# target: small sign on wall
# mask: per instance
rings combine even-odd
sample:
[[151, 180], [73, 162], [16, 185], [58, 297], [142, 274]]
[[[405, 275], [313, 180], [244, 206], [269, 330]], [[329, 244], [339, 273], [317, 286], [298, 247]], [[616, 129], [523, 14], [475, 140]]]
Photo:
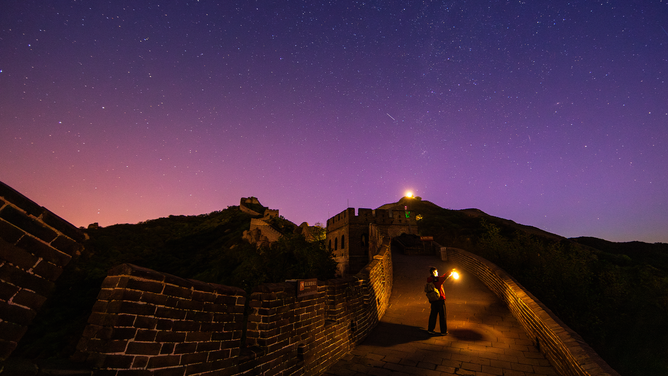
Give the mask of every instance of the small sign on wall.
[[296, 294], [298, 298], [301, 297], [312, 295], [317, 293], [317, 279], [313, 278], [314, 279], [300, 279], [296, 280], [297, 284], [297, 290]]

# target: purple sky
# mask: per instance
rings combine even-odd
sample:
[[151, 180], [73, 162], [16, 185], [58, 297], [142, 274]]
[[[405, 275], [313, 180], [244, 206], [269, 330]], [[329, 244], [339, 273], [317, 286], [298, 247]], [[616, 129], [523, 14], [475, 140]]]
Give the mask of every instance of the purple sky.
[[449, 209], [478, 208], [491, 214], [569, 237], [593, 236], [615, 241], [668, 242], [668, 1], [365, 1], [128, 1], [44, 1], [10, 0], [0, 3], [0, 180], [76, 225], [130, 223], [172, 215], [206, 213], [238, 204], [241, 196], [255, 196], [293, 222], [322, 223], [348, 206], [372, 208], [398, 200], [409, 188], [424, 199]]

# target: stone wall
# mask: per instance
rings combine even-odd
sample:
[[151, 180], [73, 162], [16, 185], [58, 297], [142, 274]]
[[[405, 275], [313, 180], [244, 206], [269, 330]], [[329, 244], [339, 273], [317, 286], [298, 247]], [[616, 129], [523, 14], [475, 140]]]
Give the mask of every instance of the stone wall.
[[38, 311], [53, 289], [55, 282], [71, 259], [81, 251], [82, 247], [79, 243], [84, 240], [85, 234], [77, 228], [35, 203], [0, 181], [0, 361], [7, 359], [14, 350]]
[[[295, 282], [261, 285], [248, 296], [240, 289], [188, 280], [127, 264], [114, 268], [105, 280], [87, 327], [77, 349], [76, 360], [88, 362], [98, 375], [217, 375], [294, 374], [319, 375], [349, 351], [375, 327], [387, 308], [392, 288], [392, 260], [388, 245], [384, 244], [376, 257], [359, 273], [353, 277], [318, 282], [317, 291], [312, 295], [297, 297]], [[246, 316], [243, 310], [247, 302]]]
[[506, 304], [513, 315], [523, 327], [529, 337], [540, 350], [550, 361], [560, 375], [597, 376], [609, 375], [618, 376], [619, 374], [606, 363], [581, 337], [562, 322], [546, 307], [503, 270], [494, 264], [481, 257], [460, 249], [441, 247], [441, 257], [443, 261], [448, 261], [473, 274], [478, 278]]

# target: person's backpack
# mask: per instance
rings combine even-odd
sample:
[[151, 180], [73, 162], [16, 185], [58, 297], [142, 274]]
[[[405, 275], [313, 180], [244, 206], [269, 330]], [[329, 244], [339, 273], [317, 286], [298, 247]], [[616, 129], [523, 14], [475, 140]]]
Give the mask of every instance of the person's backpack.
[[433, 302], [439, 300], [440, 298], [440, 293], [437, 288], [436, 290], [434, 283], [430, 282], [425, 285], [424, 291], [426, 294], [427, 298], [429, 302]]

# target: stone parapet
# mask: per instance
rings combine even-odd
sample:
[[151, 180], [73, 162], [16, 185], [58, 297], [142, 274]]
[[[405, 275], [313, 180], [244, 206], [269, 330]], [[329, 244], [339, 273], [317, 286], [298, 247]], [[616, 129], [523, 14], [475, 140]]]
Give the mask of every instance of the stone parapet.
[[50, 294], [56, 281], [72, 258], [79, 254], [83, 248], [81, 243], [86, 237], [84, 232], [29, 199], [0, 181], [0, 361], [7, 359], [17, 346], [37, 312]]
[[355, 276], [318, 282], [317, 291], [310, 295], [297, 297], [295, 282], [260, 285], [249, 296], [241, 289], [189, 280], [128, 264], [112, 269], [105, 280], [83, 336], [78, 345], [75, 360], [88, 362], [96, 375], [215, 375], [286, 374], [319, 375], [346, 354], [374, 328], [388, 307], [392, 286], [392, 260], [388, 245], [384, 245], [374, 260]]

